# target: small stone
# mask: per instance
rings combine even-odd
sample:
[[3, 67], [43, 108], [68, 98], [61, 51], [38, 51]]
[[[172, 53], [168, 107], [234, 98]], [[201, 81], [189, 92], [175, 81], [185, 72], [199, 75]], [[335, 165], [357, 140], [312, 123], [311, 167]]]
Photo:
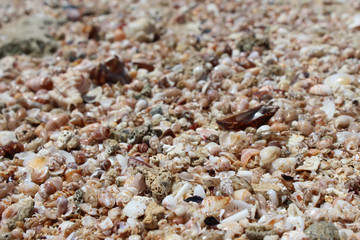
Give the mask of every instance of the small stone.
[[310, 240], [340, 240], [338, 229], [335, 227], [333, 223], [324, 221], [319, 221], [321, 222], [316, 222], [310, 225], [305, 231], [305, 232], [308, 236]]
[[165, 208], [159, 205], [155, 202], [151, 202], [147, 207], [145, 211], [145, 217], [143, 221], [145, 229], [149, 230], [158, 228], [158, 224], [159, 220], [163, 219], [164, 217]]
[[54, 19], [41, 17], [37, 16], [28, 16], [20, 18], [19, 20], [10, 23], [3, 26], [0, 32], [1, 37], [0, 42], [0, 58], [8, 55], [25, 54], [36, 56], [40, 57], [47, 54], [54, 53], [57, 48], [56, 41], [51, 38], [48, 33], [49, 27], [55, 27], [56, 25]]
[[162, 107], [160, 106], [156, 106], [154, 107], [150, 110], [149, 114], [152, 116], [156, 114], [164, 115], [163, 114]]
[[258, 227], [251, 227], [247, 229], [246, 230], [246, 237], [250, 240], [263, 240], [265, 236], [274, 235], [275, 235], [275, 231], [270, 229], [266, 229], [268, 228], [262, 226]]
[[113, 139], [107, 139], [103, 142], [104, 148], [105, 146], [105, 151], [108, 155], [112, 155], [115, 151], [119, 149], [119, 145], [117, 141]]
[[30, 218], [33, 212], [35, 202], [31, 199], [25, 199], [22, 204], [19, 208], [16, 215], [8, 220], [8, 226], [10, 230], [14, 229], [17, 227], [16, 223], [19, 222], [24, 222], [25, 218]]
[[189, 197], [184, 200], [186, 202], [192, 202], [201, 203], [203, 199], [202, 197], [198, 196], [191, 196], [193, 197]]
[[265, 49], [265, 50], [270, 48], [269, 39], [267, 38], [256, 38], [256, 37], [255, 33], [249, 33], [242, 39], [237, 43], [237, 47], [240, 51], [244, 51], [247, 52], [251, 51], [255, 48]]
[[150, 168], [141, 166], [136, 169], [143, 174], [144, 174], [146, 183], [147, 186], [152, 193], [152, 196], [159, 201], [160, 201], [166, 196], [169, 194], [172, 188], [172, 174], [166, 169], [162, 167], [154, 168]]
[[78, 205], [84, 202], [84, 198], [83, 200], [85, 192], [83, 190], [79, 189], [75, 191], [74, 198], [75, 204]]
[[219, 224], [219, 222], [215, 217], [211, 216], [206, 218], [205, 217], [204, 223], [209, 226], [215, 226]]

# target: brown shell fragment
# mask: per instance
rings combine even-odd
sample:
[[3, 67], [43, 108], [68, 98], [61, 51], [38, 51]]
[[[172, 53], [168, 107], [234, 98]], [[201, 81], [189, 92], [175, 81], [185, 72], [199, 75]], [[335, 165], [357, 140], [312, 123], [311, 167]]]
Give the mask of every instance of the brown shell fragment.
[[92, 69], [90, 73], [90, 77], [94, 83], [98, 85], [102, 85], [108, 83], [115, 83], [119, 82], [122, 84], [127, 84], [131, 82], [131, 78], [130, 77], [127, 73], [125, 69], [125, 65], [123, 61], [122, 61], [116, 56], [106, 60], [105, 63], [101, 63], [96, 67]]
[[224, 130], [232, 130], [237, 131], [246, 129], [248, 127], [252, 127], [257, 128], [266, 123], [267, 123], [270, 118], [276, 113], [279, 108], [280, 107], [274, 106], [269, 106], [261, 105], [259, 106], [251, 109], [244, 112], [226, 117], [220, 120], [216, 121], [220, 128]]

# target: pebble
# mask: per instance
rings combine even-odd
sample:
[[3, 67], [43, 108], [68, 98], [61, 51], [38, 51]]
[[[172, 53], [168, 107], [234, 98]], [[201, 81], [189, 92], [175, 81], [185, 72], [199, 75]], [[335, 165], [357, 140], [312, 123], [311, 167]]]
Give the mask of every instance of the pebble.
[[340, 240], [339, 233], [339, 232], [332, 222], [321, 221], [320, 222], [316, 222], [310, 225], [305, 231], [305, 232], [308, 236], [310, 240]]

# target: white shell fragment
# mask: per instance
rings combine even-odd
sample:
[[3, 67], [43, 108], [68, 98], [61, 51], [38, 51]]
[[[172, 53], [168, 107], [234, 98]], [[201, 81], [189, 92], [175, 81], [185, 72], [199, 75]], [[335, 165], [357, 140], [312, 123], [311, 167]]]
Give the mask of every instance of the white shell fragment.
[[305, 159], [304, 164], [300, 166], [297, 168], [295, 169], [298, 170], [315, 171], [319, 168], [320, 164], [320, 160], [319, 157], [315, 156]]
[[151, 199], [146, 197], [136, 196], [124, 207], [123, 212], [127, 217], [136, 218], [140, 217], [140, 216], [144, 215], [147, 204], [148, 204], [153, 200]]
[[239, 221], [248, 217], [249, 217], [249, 211], [246, 209], [243, 210], [227, 218], [223, 219], [220, 223], [222, 224], [232, 222]]
[[282, 172], [288, 172], [295, 167], [297, 160], [295, 157], [289, 157], [285, 158], [279, 158], [275, 160], [272, 164], [273, 171], [274, 170], [280, 170]]
[[324, 80], [324, 84], [331, 87], [334, 90], [342, 86], [349, 85], [354, 82], [354, 77], [348, 74], [344, 73], [338, 73], [329, 76]]

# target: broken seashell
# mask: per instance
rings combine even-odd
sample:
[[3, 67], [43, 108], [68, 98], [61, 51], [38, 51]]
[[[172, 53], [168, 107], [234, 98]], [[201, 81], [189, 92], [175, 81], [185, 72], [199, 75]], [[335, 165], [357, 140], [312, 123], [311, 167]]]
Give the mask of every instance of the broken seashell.
[[88, 103], [93, 103], [99, 101], [102, 95], [102, 87], [100, 86], [97, 87], [91, 90], [85, 95], [83, 96], [83, 100]]
[[267, 123], [270, 118], [276, 113], [279, 108], [280, 107], [274, 106], [269, 106], [261, 105], [259, 106], [251, 109], [244, 112], [227, 117], [216, 121], [220, 128], [226, 130], [230, 130], [237, 131], [246, 129], [248, 127], [252, 127], [257, 128]]
[[95, 84], [98, 85], [103, 85], [107, 83], [115, 83], [119, 82], [122, 84], [127, 84], [131, 82], [131, 79], [126, 70], [124, 62], [120, 60], [118, 56], [113, 56], [105, 61], [104, 63], [100, 63], [97, 67], [93, 68], [90, 73], [90, 77]]
[[303, 165], [296, 168], [296, 170], [311, 171], [315, 171], [319, 168], [320, 164], [320, 160], [319, 157], [315, 156], [311, 156], [313, 157], [308, 158], [305, 160]]

